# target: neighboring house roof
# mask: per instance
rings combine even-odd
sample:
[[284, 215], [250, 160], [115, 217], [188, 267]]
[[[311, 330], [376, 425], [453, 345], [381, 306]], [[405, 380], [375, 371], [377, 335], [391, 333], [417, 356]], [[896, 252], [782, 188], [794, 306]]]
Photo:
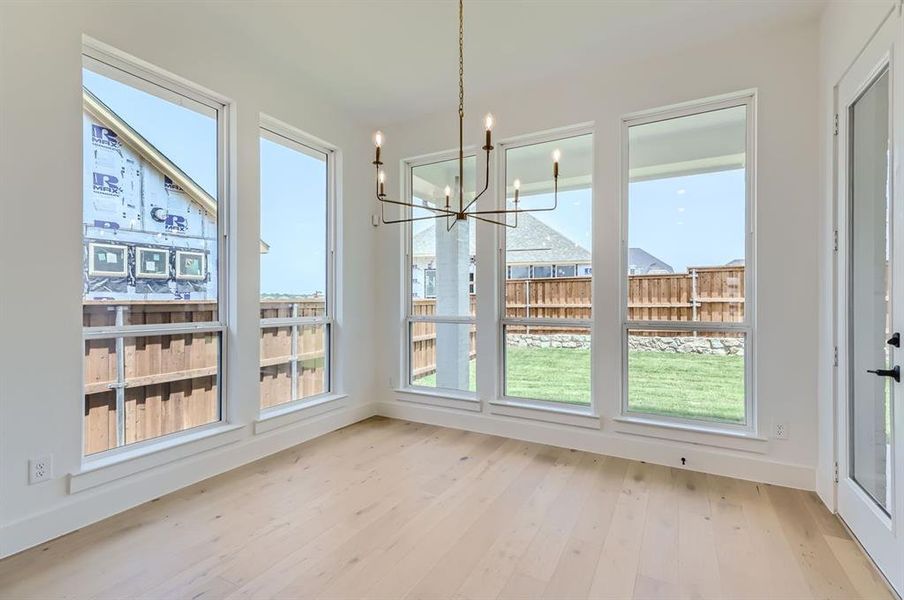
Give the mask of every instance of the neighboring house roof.
[[644, 274], [652, 272], [665, 273], [674, 273], [673, 267], [668, 264], [640, 248], [629, 248], [628, 264], [629, 268], [633, 268], [635, 274]]
[[[126, 144], [183, 190], [194, 202], [213, 215], [217, 215], [217, 201], [189, 176], [110, 108], [83, 86], [83, 107], [96, 119], [116, 133], [119, 139]], [[269, 245], [260, 239], [260, 252], [266, 254], [269, 250]]]
[[[526, 263], [530, 264], [567, 262], [572, 263], [591, 263], [590, 252], [563, 234], [529, 214], [523, 213], [518, 217], [518, 227], [506, 230], [508, 263]], [[414, 257], [433, 257], [435, 253], [435, 224], [416, 234], [412, 241]], [[469, 243], [471, 257], [475, 254], [474, 240], [472, 237]]]
[[725, 264], [727, 265], [724, 266], [732, 267], [741, 266], [745, 266], [745, 259], [743, 258], [738, 258], [740, 259], [735, 259]]

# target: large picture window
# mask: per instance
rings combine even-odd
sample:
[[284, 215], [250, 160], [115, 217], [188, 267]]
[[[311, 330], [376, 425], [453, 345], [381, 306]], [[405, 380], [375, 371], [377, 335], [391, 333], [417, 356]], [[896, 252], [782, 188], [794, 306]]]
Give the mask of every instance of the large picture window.
[[260, 149], [260, 216], [261, 230], [260, 253], [260, 306], [261, 328], [260, 379], [260, 406], [264, 409], [325, 394], [331, 391], [330, 369], [332, 314], [332, 240], [331, 231], [333, 150], [323, 147], [303, 135], [276, 124], [265, 123], [261, 128]]
[[146, 73], [137, 78], [118, 60], [85, 56], [83, 62], [83, 224], [84, 454], [93, 454], [218, 422], [222, 413], [222, 362], [225, 326], [221, 295], [226, 253], [222, 251], [225, 186], [224, 149], [225, 105], [176, 83], [150, 81]]
[[[475, 364], [476, 356], [476, 297], [474, 283], [475, 229], [472, 220], [460, 221], [450, 228], [446, 218], [417, 220], [408, 226], [408, 260], [411, 277], [409, 289], [409, 305], [407, 323], [408, 351], [407, 356], [408, 382], [409, 386], [443, 389], [467, 393], [476, 392]], [[409, 166], [410, 199], [413, 203], [425, 206], [444, 206], [446, 185], [453, 190], [458, 189], [458, 159]], [[465, 157], [464, 183], [465, 204], [475, 195], [475, 157]], [[425, 217], [434, 213], [426, 209], [414, 208], [412, 217]]]
[[[502, 325], [503, 359], [502, 387], [505, 398], [589, 406], [591, 402], [592, 179], [593, 136], [589, 132], [562, 138], [542, 139], [517, 145], [503, 145], [506, 204], [509, 209], [514, 207], [514, 180], [519, 179], [521, 209], [551, 208], [547, 211], [519, 214], [516, 228], [501, 228], [505, 260], [502, 285], [504, 308]], [[555, 150], [561, 151], [558, 203], [554, 204], [551, 156]], [[509, 215], [509, 224], [515, 224], [515, 216]]]
[[627, 121], [627, 233], [625, 261], [626, 314], [624, 323], [627, 364], [625, 410], [664, 419], [718, 422], [738, 426], [751, 426], [750, 347], [753, 334], [750, 287], [752, 279], [750, 209], [753, 97], [746, 96]]

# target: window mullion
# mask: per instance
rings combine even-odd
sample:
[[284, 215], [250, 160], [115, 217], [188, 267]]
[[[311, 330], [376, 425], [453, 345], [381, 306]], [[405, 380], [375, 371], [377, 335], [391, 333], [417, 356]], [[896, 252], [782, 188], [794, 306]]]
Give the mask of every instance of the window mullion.
[[216, 322], [175, 323], [144, 325], [129, 325], [109, 327], [89, 327], [83, 328], [83, 339], [87, 340], [96, 339], [105, 339], [119, 337], [127, 338], [149, 336], [164, 336], [186, 334], [195, 334], [215, 332], [224, 332], [226, 328], [224, 324]]

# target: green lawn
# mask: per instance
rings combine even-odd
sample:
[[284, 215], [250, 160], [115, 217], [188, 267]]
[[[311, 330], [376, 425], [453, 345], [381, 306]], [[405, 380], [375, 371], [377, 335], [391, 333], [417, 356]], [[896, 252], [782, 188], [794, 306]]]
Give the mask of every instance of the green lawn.
[[[732, 422], [744, 422], [744, 358], [739, 356], [721, 356], [656, 352], [629, 352], [629, 406], [633, 411], [691, 418], [706, 418]], [[589, 404], [590, 350], [510, 347], [507, 351], [507, 395], [579, 404]], [[435, 388], [435, 375], [429, 375], [416, 380], [416, 384]], [[475, 389], [475, 363], [471, 360], [470, 391]]]

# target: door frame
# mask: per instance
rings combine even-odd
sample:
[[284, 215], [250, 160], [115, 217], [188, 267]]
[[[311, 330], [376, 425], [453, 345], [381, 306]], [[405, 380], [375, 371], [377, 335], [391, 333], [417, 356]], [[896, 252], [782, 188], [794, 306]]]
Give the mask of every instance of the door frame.
[[[849, 107], [887, 68], [890, 79], [890, 183], [892, 259], [891, 304], [893, 331], [904, 331], [904, 183], [901, 160], [904, 155], [904, 63], [901, 59], [904, 35], [900, 13], [893, 8], [835, 87], [835, 111], [836, 119], [834, 169], [835, 199], [835, 258], [835, 378], [835, 490], [836, 511], [899, 594], [904, 594], [904, 470], [904, 382], [893, 386], [892, 402], [893, 406], [891, 501], [888, 516], [850, 476], [849, 421], [851, 396], [848, 351], [850, 324], [848, 317], [850, 270], [850, 196], [848, 173], [850, 150], [848, 124]], [[904, 365], [904, 348], [893, 349], [894, 364]], [[852, 80], [856, 82], [855, 87], [847, 84]]]

